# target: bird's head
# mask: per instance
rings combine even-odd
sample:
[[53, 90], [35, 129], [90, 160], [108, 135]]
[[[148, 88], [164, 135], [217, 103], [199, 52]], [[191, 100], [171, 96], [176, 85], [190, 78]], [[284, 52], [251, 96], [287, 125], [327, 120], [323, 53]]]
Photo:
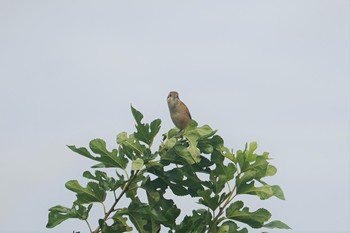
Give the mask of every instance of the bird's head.
[[178, 92], [174, 91], [171, 91], [168, 96], [167, 99], [167, 100], [169, 107], [173, 107], [177, 105], [179, 102], [180, 101], [179, 98]]

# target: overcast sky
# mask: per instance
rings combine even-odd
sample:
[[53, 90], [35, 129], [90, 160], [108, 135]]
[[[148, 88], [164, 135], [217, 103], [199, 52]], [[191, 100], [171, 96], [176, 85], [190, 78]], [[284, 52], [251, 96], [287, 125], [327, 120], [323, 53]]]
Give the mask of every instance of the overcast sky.
[[[246, 204], [253, 209], [265, 206], [272, 214], [272, 219], [280, 219], [292, 227], [291, 233], [350, 232], [349, 91], [349, 0], [215, 1], [30, 1], [0, 0], [0, 162], [1, 166], [0, 219], [1, 232], [22, 233], [55, 233], [79, 231], [88, 232], [86, 224], [72, 219], [51, 230], [45, 228], [49, 208], [58, 203], [69, 207], [76, 197], [63, 186], [67, 180], [76, 179], [85, 182], [81, 174], [95, 163], [71, 152], [65, 145], [87, 146], [92, 138], [104, 138], [110, 148], [115, 147], [115, 135], [122, 131], [133, 132], [134, 123], [130, 110], [130, 103], [143, 113], [147, 122], [159, 117], [162, 121], [161, 134], [173, 127], [167, 108], [166, 98], [169, 91], [176, 89], [189, 108], [193, 117], [200, 125], [208, 124], [224, 138], [227, 147], [241, 150], [246, 142], [258, 141], [259, 152], [268, 151], [279, 171], [269, 182], [281, 186], [285, 194], [285, 202], [275, 198], [265, 201], [249, 198]], [[179, 206], [185, 215], [198, 206], [181, 202]]]

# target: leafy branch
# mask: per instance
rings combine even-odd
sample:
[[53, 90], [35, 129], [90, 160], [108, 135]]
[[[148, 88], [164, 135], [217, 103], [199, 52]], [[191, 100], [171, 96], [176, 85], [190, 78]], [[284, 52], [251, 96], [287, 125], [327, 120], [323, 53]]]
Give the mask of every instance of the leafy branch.
[[[47, 228], [53, 228], [66, 220], [76, 218], [86, 222], [91, 233], [131, 232], [135, 227], [138, 232], [147, 233], [157, 233], [163, 228], [169, 232], [184, 233], [245, 233], [250, 228], [271, 228], [290, 229], [288, 225], [278, 220], [270, 221], [271, 213], [263, 208], [252, 211], [241, 201], [235, 201], [238, 195], [254, 195], [264, 200], [274, 196], [284, 201], [284, 195], [281, 188], [277, 185], [269, 185], [262, 179], [276, 174], [277, 169], [269, 163], [269, 155], [266, 151], [262, 154], [256, 154], [257, 143], [253, 142], [246, 145], [244, 150], [233, 151], [224, 146], [224, 140], [213, 130], [207, 125], [199, 127], [195, 121], [191, 122], [190, 126], [181, 132], [174, 128], [163, 135], [162, 143], [156, 151], [150, 150], [153, 142], [160, 129], [161, 120], [157, 119], [149, 123], [142, 123], [143, 116], [136, 108], [130, 107], [136, 123], [136, 132], [129, 135], [125, 132], [119, 133], [116, 140], [118, 146], [111, 151], [107, 150], [105, 141], [101, 139], [93, 139], [89, 145], [89, 150], [84, 147], [67, 146], [73, 151], [96, 162], [94, 166], [95, 172], [85, 171], [82, 176], [90, 180], [84, 188], [77, 180], [71, 180], [66, 183], [66, 188], [76, 193], [76, 198], [71, 208], [58, 205], [49, 209]], [[163, 196], [169, 192], [177, 196], [188, 196], [206, 208], [193, 210], [192, 214], [179, 221], [178, 217], [181, 211], [172, 199], [167, 199]], [[96, 202], [102, 204], [105, 214], [97, 221], [98, 225], [93, 231], [88, 220], [90, 211]], [[107, 210], [105, 202], [108, 193], [114, 196], [113, 204]], [[115, 176], [110, 176], [104, 170], [115, 170]], [[128, 205], [120, 201], [124, 197], [129, 200]], [[146, 199], [141, 198], [140, 192], [145, 193]], [[241, 227], [242, 223], [249, 227]]]
[[[118, 203], [123, 196], [128, 190], [129, 187], [137, 176], [139, 171], [138, 169], [130, 178], [130, 179], [125, 186], [119, 196], [115, 198], [115, 201], [107, 213], [105, 213], [105, 218], [104, 216], [103, 222], [107, 222], [106, 221], [111, 214], [116, 211], [115, 208]], [[97, 233], [100, 232], [101, 227], [99, 226], [93, 231], [92, 231], [93, 233]], [[91, 227], [90, 230], [91, 231]]]

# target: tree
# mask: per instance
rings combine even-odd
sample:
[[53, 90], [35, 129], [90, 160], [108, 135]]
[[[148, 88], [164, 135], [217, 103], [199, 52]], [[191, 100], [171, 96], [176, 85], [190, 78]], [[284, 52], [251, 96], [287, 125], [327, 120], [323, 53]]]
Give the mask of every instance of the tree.
[[[47, 228], [53, 228], [68, 219], [76, 218], [86, 222], [91, 233], [129, 232], [135, 228], [138, 232], [147, 233], [154, 233], [159, 232], [161, 228], [168, 229], [168, 232], [185, 233], [247, 233], [249, 228], [238, 225], [243, 223], [253, 228], [271, 228], [290, 229], [288, 225], [278, 220], [268, 222], [271, 217], [271, 213], [262, 207], [252, 212], [242, 201], [236, 200], [238, 195], [254, 195], [264, 200], [274, 196], [284, 201], [284, 195], [281, 188], [277, 185], [270, 185], [263, 181], [265, 177], [275, 175], [277, 169], [269, 163], [269, 155], [266, 151], [260, 155], [256, 153], [257, 143], [253, 142], [246, 144], [244, 150], [233, 151], [224, 146], [224, 141], [218, 134], [207, 125], [199, 127], [195, 121], [191, 122], [190, 126], [182, 132], [175, 128], [163, 134], [163, 140], [157, 151], [152, 151], [153, 140], [160, 130], [161, 120], [157, 119], [149, 123], [142, 123], [143, 115], [131, 106], [132, 113], [136, 123], [136, 132], [128, 135], [126, 132], [118, 133], [116, 140], [119, 147], [111, 151], [107, 150], [105, 141], [101, 139], [93, 139], [89, 145], [91, 152], [84, 147], [68, 146], [72, 151], [99, 163], [93, 166], [95, 172], [85, 171], [82, 176], [89, 180], [85, 188], [76, 180], [69, 180], [65, 186], [76, 194], [76, 199], [70, 208], [58, 205], [49, 209]], [[179, 223], [176, 221], [181, 211], [172, 199], [168, 199], [163, 196], [167, 191], [175, 195], [189, 197], [191, 201], [196, 201], [204, 207], [194, 210]], [[88, 219], [90, 210], [97, 203], [101, 203], [104, 210], [103, 216], [96, 222], [96, 228], [92, 229]], [[114, 203], [108, 208], [104, 205], [107, 195], [114, 195]], [[122, 208], [120, 201], [123, 198], [127, 198], [129, 205]], [[111, 168], [115, 170], [115, 176], [109, 176], [105, 170]], [[144, 192], [147, 199], [143, 201], [139, 196], [139, 192]]]

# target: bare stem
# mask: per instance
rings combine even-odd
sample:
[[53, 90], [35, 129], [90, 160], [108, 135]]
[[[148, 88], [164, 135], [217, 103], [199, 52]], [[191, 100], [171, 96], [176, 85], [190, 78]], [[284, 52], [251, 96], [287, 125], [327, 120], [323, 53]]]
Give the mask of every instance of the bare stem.
[[113, 190], [113, 193], [115, 201], [117, 200], [116, 192], [117, 191]]
[[87, 223], [88, 227], [89, 227], [90, 233], [94, 233], [93, 232], [89, 223], [86, 219], [85, 222]]

